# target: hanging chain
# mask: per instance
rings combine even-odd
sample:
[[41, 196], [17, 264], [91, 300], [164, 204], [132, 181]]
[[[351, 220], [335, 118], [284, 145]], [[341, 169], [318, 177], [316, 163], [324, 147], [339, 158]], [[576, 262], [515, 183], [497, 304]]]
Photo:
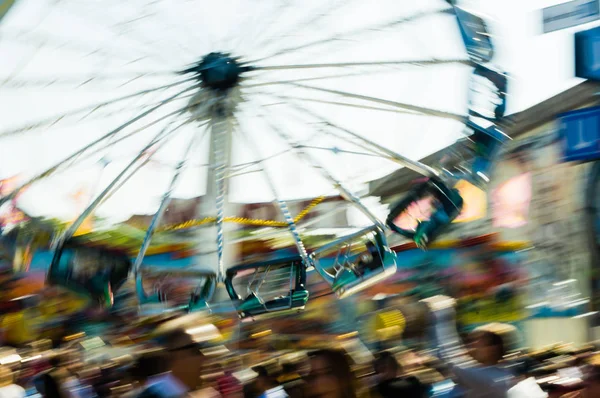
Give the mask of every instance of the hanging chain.
[[[226, 192], [226, 186], [225, 182], [228, 159], [228, 143], [230, 131], [229, 126], [224, 131], [222, 124], [229, 123], [227, 119], [222, 119], [212, 124], [212, 135], [215, 157], [215, 167], [216, 199], [216, 211], [217, 215], [215, 219], [217, 230], [216, 238], [217, 244], [217, 258], [218, 280], [225, 278], [224, 265], [224, 212]], [[214, 128], [217, 124], [221, 124], [218, 129]]]

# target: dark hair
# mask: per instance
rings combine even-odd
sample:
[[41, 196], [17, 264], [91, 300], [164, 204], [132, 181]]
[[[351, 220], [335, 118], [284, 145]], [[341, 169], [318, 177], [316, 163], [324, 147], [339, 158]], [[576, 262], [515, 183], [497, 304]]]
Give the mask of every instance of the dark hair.
[[55, 368], [61, 366], [63, 361], [60, 355], [54, 355], [49, 358], [48, 362], [50, 366]]
[[309, 358], [320, 358], [328, 364], [331, 375], [336, 378], [339, 387], [338, 390], [342, 398], [354, 398], [356, 397], [354, 373], [352, 373], [348, 359], [342, 351], [330, 349], [322, 349], [309, 353]]
[[61, 389], [60, 383], [56, 376], [50, 372], [45, 372], [40, 375], [34, 379], [34, 386], [41, 395], [46, 398], [64, 398], [64, 395]]
[[165, 351], [153, 351], [151, 352], [145, 353], [140, 356], [137, 361], [133, 372], [136, 377], [144, 379], [169, 371], [169, 359]]
[[256, 366], [251, 369], [256, 373], [257, 373], [258, 377], [266, 377], [268, 378], [270, 376], [268, 371], [266, 367], [264, 366]]
[[296, 364], [289, 362], [285, 362], [287, 363], [283, 363], [281, 367], [282, 367], [282, 372], [285, 373], [293, 373], [297, 371], [297, 367]]
[[267, 389], [277, 386], [277, 384], [274, 376], [269, 370], [266, 366], [259, 365], [251, 369], [257, 374], [257, 381], [261, 382], [264, 387], [265, 385]]
[[483, 340], [487, 346], [493, 346], [496, 350], [496, 360], [501, 360], [506, 354], [504, 345], [504, 341], [500, 335], [493, 332], [487, 331], [482, 331], [478, 337]]
[[382, 373], [387, 367], [392, 371], [397, 373], [402, 370], [400, 365], [395, 358], [390, 352], [385, 351], [380, 353], [374, 361], [373, 366], [376, 373]]

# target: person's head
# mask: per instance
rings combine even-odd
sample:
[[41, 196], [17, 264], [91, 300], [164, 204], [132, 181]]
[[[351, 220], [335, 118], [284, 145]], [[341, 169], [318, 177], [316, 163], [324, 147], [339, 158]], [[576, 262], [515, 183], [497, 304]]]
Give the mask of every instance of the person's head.
[[501, 361], [505, 354], [504, 342], [501, 336], [495, 333], [488, 331], [479, 331], [474, 333], [470, 336], [471, 340], [471, 354], [474, 359], [486, 366], [490, 366], [498, 364]]
[[311, 387], [316, 395], [323, 397], [329, 397], [352, 398], [356, 397], [354, 385], [354, 376], [351, 370], [349, 362], [345, 354], [340, 351], [328, 349], [324, 349], [310, 353], [310, 365], [311, 369], [310, 374], [312, 381]]
[[383, 351], [385, 352], [380, 353], [373, 363], [373, 367], [379, 381], [384, 381], [394, 379], [401, 372], [401, 368], [395, 357], [389, 352]]
[[63, 359], [61, 355], [57, 354], [52, 356], [51, 356], [48, 361], [49, 365], [53, 368], [57, 368], [63, 365]]
[[170, 370], [175, 377], [185, 384], [188, 388], [193, 389], [198, 385], [204, 364], [203, 355], [201, 354], [199, 345], [195, 342], [193, 338], [183, 330], [179, 329], [171, 332], [163, 336], [162, 342], [169, 360]]
[[256, 387], [258, 391], [263, 392], [275, 387], [276, 383], [266, 367], [264, 366], [257, 366], [251, 369], [257, 374], [255, 381]]
[[134, 369], [134, 376], [139, 380], [143, 381], [149, 378], [170, 371], [170, 363], [169, 358], [166, 352], [162, 350], [154, 350], [142, 354], [138, 359]]
[[291, 374], [298, 373], [297, 365], [291, 362], [287, 362], [282, 364], [282, 369], [281, 369], [283, 374]]
[[64, 398], [64, 394], [61, 387], [61, 383], [58, 376], [52, 372], [45, 372], [35, 377], [34, 381], [34, 385], [36, 389], [42, 397], [47, 398]]

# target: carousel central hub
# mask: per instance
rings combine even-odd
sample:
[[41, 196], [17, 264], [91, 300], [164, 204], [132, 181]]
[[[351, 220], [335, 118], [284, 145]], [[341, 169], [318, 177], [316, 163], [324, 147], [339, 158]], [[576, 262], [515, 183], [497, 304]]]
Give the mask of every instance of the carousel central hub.
[[250, 66], [242, 64], [234, 57], [226, 53], [214, 52], [206, 55], [194, 66], [184, 71], [183, 73], [192, 74], [199, 80], [203, 87], [217, 91], [227, 91], [237, 86], [243, 73], [252, 70]]

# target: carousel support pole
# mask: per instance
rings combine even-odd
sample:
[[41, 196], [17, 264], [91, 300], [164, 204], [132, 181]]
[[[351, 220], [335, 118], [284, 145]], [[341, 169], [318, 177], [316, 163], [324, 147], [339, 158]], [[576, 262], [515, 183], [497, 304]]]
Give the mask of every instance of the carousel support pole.
[[198, 250], [197, 263], [200, 268], [209, 270], [217, 275], [217, 286], [210, 302], [215, 303], [229, 302], [230, 298], [226, 291], [224, 284], [226, 276], [226, 267], [236, 263], [237, 256], [233, 247], [225, 247], [225, 233], [232, 230], [224, 223], [225, 216], [233, 216], [236, 212], [235, 206], [228, 202], [228, 178], [227, 174], [229, 169], [231, 151], [233, 116], [218, 102], [211, 112], [209, 163], [207, 174], [207, 187], [206, 194], [201, 199], [195, 215], [200, 218], [216, 216], [216, 221], [214, 225], [199, 228], [196, 235], [196, 240], [198, 244]]

